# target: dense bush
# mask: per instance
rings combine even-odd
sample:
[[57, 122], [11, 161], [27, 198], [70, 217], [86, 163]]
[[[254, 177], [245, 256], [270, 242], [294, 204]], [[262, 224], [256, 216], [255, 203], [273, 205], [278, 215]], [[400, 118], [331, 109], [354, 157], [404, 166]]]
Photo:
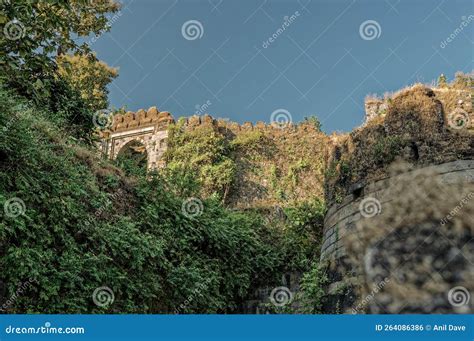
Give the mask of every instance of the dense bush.
[[301, 281], [301, 291], [297, 294], [297, 299], [300, 305], [300, 310], [302, 313], [313, 314], [322, 313], [323, 301], [326, 295], [325, 287], [329, 283], [325, 268], [319, 264], [315, 262], [309, 271], [305, 273]]
[[[225, 210], [214, 198], [203, 200], [201, 214], [194, 216], [187, 214], [183, 207], [186, 198], [180, 198], [166, 189], [166, 180], [156, 175], [146, 178], [125, 178], [122, 171], [105, 162], [101, 162], [87, 147], [81, 146], [59, 127], [49, 122], [49, 114], [19, 100], [2, 90], [0, 94], [0, 121], [2, 128], [0, 132], [0, 206], [11, 209], [11, 199], [18, 198], [24, 206], [19, 215], [3, 212], [0, 219], [0, 257], [2, 296], [3, 303], [13, 297], [13, 302], [2, 309], [11, 312], [73, 313], [80, 312], [233, 312], [253, 288], [274, 278], [279, 267], [279, 258], [275, 257], [272, 247], [264, 242], [263, 223], [259, 216]], [[95, 289], [103, 286], [111, 288], [115, 297], [113, 304], [103, 308], [94, 304], [92, 296]], [[32, 278], [34, 282], [20, 295], [14, 296], [19, 286]]]
[[235, 162], [229, 157], [230, 147], [224, 136], [214, 128], [212, 124], [206, 124], [200, 125], [191, 130], [186, 128], [184, 120], [180, 120], [169, 128], [169, 137], [168, 148], [164, 156], [167, 162], [166, 171], [167, 178], [173, 179], [175, 190], [181, 193], [199, 191], [202, 195], [207, 196], [214, 194], [225, 200], [227, 194], [235, 176]]
[[[223, 206], [236, 177], [237, 169], [235, 157], [245, 149], [265, 155], [262, 134], [252, 134], [230, 143], [224, 133], [207, 125], [186, 133], [182, 121], [169, 129], [169, 149], [166, 155], [167, 167], [161, 174], [145, 174], [144, 159], [138, 154], [127, 155], [113, 164], [99, 159], [91, 146], [93, 139], [93, 112], [107, 105], [107, 85], [117, 72], [93, 57], [87, 44], [79, 46], [75, 38], [101, 33], [109, 28], [106, 15], [117, 12], [121, 6], [114, 1], [88, 3], [85, 7], [83, 1], [51, 2], [7, 2], [0, 4], [0, 29], [14, 28], [8, 33], [16, 36], [0, 40], [0, 177], [0, 294], [0, 312], [17, 313], [192, 313], [235, 313], [256, 288], [275, 284], [285, 271], [303, 271], [309, 268], [309, 258], [316, 256], [319, 243], [314, 241], [320, 230], [323, 207], [319, 204], [288, 209], [285, 220], [271, 223], [256, 211], [232, 211]], [[306, 162], [295, 161], [288, 174], [289, 181], [296, 184]]]

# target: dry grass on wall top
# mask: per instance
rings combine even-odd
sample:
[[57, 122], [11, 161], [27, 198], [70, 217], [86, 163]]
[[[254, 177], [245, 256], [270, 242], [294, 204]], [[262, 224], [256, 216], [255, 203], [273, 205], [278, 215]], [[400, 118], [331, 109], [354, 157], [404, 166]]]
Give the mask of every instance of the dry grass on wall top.
[[447, 120], [450, 114], [459, 108], [471, 114], [472, 118], [470, 124], [470, 129], [474, 129], [474, 117], [472, 117], [473, 111], [472, 104], [473, 98], [472, 100], [473, 89], [454, 89], [436, 88], [432, 90], [435, 92], [436, 96], [443, 104], [444, 111], [445, 115], [445, 120]]
[[[438, 98], [436, 92], [419, 84], [401, 91], [390, 100], [385, 115], [380, 115], [369, 121], [363, 126], [346, 135], [334, 138], [327, 159], [325, 194], [327, 202], [337, 202], [347, 195], [351, 186], [356, 183], [367, 183], [387, 176], [387, 166], [397, 159], [402, 159], [416, 165], [437, 164], [462, 159], [472, 159], [474, 155], [474, 138], [471, 131], [465, 127], [461, 129], [452, 128], [448, 122], [443, 104]], [[472, 119], [472, 107], [469, 113]]]

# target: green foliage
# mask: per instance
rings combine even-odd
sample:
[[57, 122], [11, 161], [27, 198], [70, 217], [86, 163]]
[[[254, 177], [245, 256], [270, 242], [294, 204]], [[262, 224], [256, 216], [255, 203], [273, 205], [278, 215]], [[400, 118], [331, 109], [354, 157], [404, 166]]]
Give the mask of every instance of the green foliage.
[[184, 121], [179, 121], [168, 129], [169, 136], [168, 148], [164, 156], [167, 163], [165, 173], [169, 179], [175, 179], [174, 188], [179, 193], [186, 193], [191, 194], [199, 188], [201, 188], [201, 194], [208, 196], [212, 194], [217, 194], [225, 200], [226, 195], [234, 179], [235, 173], [235, 163], [229, 156], [230, 151], [229, 146], [224, 136], [214, 129], [212, 125], [202, 125], [192, 130], [185, 129]]
[[67, 81], [74, 90], [81, 95], [81, 97], [87, 105], [90, 110], [95, 111], [108, 108], [108, 91], [107, 87], [110, 82], [119, 75], [116, 68], [111, 68], [104, 62], [98, 60], [94, 54], [77, 54], [75, 55], [62, 55], [57, 57], [58, 73], [61, 78]]
[[68, 82], [60, 78], [56, 78], [50, 82], [49, 95], [38, 101], [38, 106], [49, 112], [50, 120], [62, 127], [71, 135], [75, 137], [86, 141], [90, 141], [92, 132], [94, 128], [93, 121], [93, 113], [81, 97], [80, 94], [72, 89]]
[[287, 220], [281, 232], [281, 238], [280, 243], [277, 247], [282, 254], [286, 267], [286, 271], [298, 270], [299, 271], [305, 271], [309, 269], [309, 265], [312, 259], [319, 258], [321, 236], [324, 219], [325, 210], [326, 210], [324, 203], [318, 199], [314, 199], [313, 201], [303, 202], [294, 207], [284, 209]]
[[438, 79], [437, 83], [438, 87], [445, 88], [443, 87], [447, 87], [447, 80], [445, 75], [443, 74], [441, 74]]
[[466, 74], [461, 72], [457, 72], [453, 81], [449, 86], [455, 89], [467, 90], [471, 90], [471, 87], [474, 86], [474, 75], [473, 73], [469, 74]]
[[321, 131], [322, 127], [322, 125], [320, 121], [317, 116], [313, 115], [312, 115], [308, 117], [305, 117], [303, 123], [312, 125], [313, 126], [317, 129], [315, 130]]
[[[8, 199], [19, 198], [25, 205], [25, 213], [14, 217], [4, 215], [0, 216], [0, 282], [6, 286], [5, 296], [10, 298], [17, 289], [17, 285], [33, 278], [33, 284], [8, 307], [8, 312], [55, 313], [63, 312], [74, 313], [174, 313], [233, 313], [253, 289], [274, 278], [281, 268], [282, 260], [275, 252], [273, 245], [268, 243], [268, 233], [260, 215], [226, 210], [214, 196], [204, 201], [201, 214], [189, 217], [183, 210], [183, 199], [168, 189], [174, 184], [157, 174], [150, 174], [146, 177], [123, 178], [118, 170], [96, 158], [85, 146], [80, 146], [57, 126], [50, 123], [50, 114], [19, 100], [2, 90], [0, 94], [0, 157], [0, 203], [2, 209]], [[100, 307], [93, 304], [92, 295], [95, 289], [104, 286], [111, 288], [116, 298], [109, 307]]]
[[0, 6], [0, 30], [9, 34], [0, 34], [0, 81], [6, 82], [26, 97], [35, 99], [41, 99], [46, 96], [49, 91], [49, 82], [53, 80], [56, 67], [53, 55], [65, 53], [69, 51], [88, 51], [88, 45], [78, 46], [74, 39], [75, 36], [87, 36], [91, 34], [99, 34], [103, 31], [108, 29], [106, 13], [118, 11], [120, 6], [116, 2], [107, 0], [92, 1], [78, 0], [65, 1], [1, 1]]
[[298, 185], [298, 176], [300, 172], [308, 168], [310, 164], [305, 160], [301, 159], [295, 163], [290, 165], [288, 171], [288, 173], [286, 177], [287, 182], [288, 182], [294, 187]]
[[241, 152], [245, 151], [246, 154], [256, 156], [261, 155], [265, 155], [269, 152], [265, 150], [265, 144], [266, 140], [265, 136], [263, 132], [259, 130], [250, 130], [242, 133], [238, 135], [231, 141], [230, 146], [234, 152]]
[[348, 183], [351, 181], [351, 177], [352, 171], [351, 173], [351, 168], [350, 164], [346, 161], [344, 160], [339, 161], [340, 173], [341, 181], [344, 183]]
[[297, 299], [301, 306], [301, 313], [314, 314], [322, 313], [321, 309], [325, 293], [324, 289], [328, 282], [328, 278], [326, 272], [326, 268], [315, 262], [311, 265], [311, 270], [305, 273], [301, 281], [301, 290], [298, 294]]
[[147, 171], [147, 167], [146, 158], [140, 155], [132, 155], [128, 154], [119, 155], [115, 161], [115, 164], [122, 169], [123, 169], [126, 175], [135, 177], [138, 176], [145, 176]]
[[138, 219], [144, 222], [143, 228], [164, 237], [167, 241], [165, 249], [166, 259], [163, 265], [168, 276], [165, 285], [171, 299], [178, 303], [183, 302], [192, 295], [197, 283], [208, 282], [200, 296], [193, 299], [193, 305], [185, 308], [183, 312], [228, 312], [233, 310], [258, 282], [257, 276], [268, 277], [276, 262], [274, 258], [270, 256], [271, 250], [257, 234], [261, 222], [258, 217], [224, 210], [218, 201], [212, 199], [204, 201], [202, 213], [199, 217], [187, 218], [181, 215], [174, 219], [167, 219], [170, 209], [174, 212], [181, 212], [182, 200], [170, 196], [163, 198], [163, 192], [156, 190], [165, 180], [156, 176], [150, 183], [143, 186], [140, 195], [144, 197]]
[[402, 144], [400, 136], [386, 136], [378, 139], [376, 143], [372, 147], [371, 153], [372, 151], [371, 159], [377, 164], [388, 164], [392, 162], [396, 157], [399, 153]]
[[[72, 37], [99, 33], [107, 29], [106, 13], [118, 11], [119, 7], [113, 0], [86, 1], [72, 0], [59, 2], [9, 1], [0, 3], [0, 30], [12, 22], [19, 25], [20, 35], [16, 40], [0, 37], [0, 206], [6, 206], [14, 199], [25, 205], [19, 215], [0, 215], [0, 287], [5, 287], [4, 297], [13, 297], [19, 284], [32, 280], [26, 291], [12, 299], [5, 311], [15, 313], [234, 313], [256, 288], [273, 283], [284, 271], [307, 270], [311, 259], [318, 256], [324, 206], [318, 201], [303, 204], [286, 210], [287, 221], [277, 226], [267, 225], [260, 213], [228, 210], [222, 205], [236, 176], [235, 160], [241, 152], [255, 158], [272, 154], [264, 134], [258, 130], [239, 135], [231, 143], [215, 126], [204, 124], [192, 130], [186, 130], [182, 121], [170, 128], [168, 150], [165, 156], [167, 167], [163, 172], [146, 174], [146, 160], [139, 146], [118, 156], [115, 166], [99, 158], [91, 148], [92, 112], [107, 105], [107, 86], [117, 71], [91, 57], [88, 45], [78, 46]], [[92, 295], [97, 288], [105, 286], [113, 291], [116, 300], [108, 306], [101, 307], [93, 303]], [[195, 216], [187, 214], [184, 205], [190, 196], [202, 197], [202, 210]], [[309, 165], [301, 160], [290, 167], [287, 180], [296, 186], [299, 172]], [[308, 121], [320, 128], [318, 119]], [[276, 184], [276, 167], [273, 176]]]
[[[89, 140], [92, 127], [92, 112], [96, 110], [94, 106], [89, 105], [88, 98], [75, 91], [77, 84], [71, 81], [68, 72], [63, 72], [58, 77], [55, 55], [59, 56], [69, 51], [77, 51], [86, 52], [90, 51], [86, 43], [79, 47], [73, 37], [97, 34], [108, 29], [106, 13], [119, 11], [120, 6], [112, 0], [103, 0], [91, 2], [80, 0], [50, 2], [40, 1], [1, 1], [0, 6], [0, 28], [3, 34], [0, 35], [0, 82], [15, 90], [21, 95], [33, 101], [38, 106], [49, 112], [53, 119], [57, 119], [66, 124], [69, 132], [77, 138]], [[80, 89], [84, 91], [93, 91], [101, 77], [93, 76], [95, 83], [90, 82]], [[73, 72], [75, 76], [83, 75], [91, 70], [82, 65]]]

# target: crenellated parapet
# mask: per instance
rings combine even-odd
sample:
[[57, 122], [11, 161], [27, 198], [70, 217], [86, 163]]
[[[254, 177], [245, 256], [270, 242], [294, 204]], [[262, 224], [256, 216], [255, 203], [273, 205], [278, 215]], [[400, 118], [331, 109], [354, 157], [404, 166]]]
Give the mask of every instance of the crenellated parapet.
[[[141, 152], [146, 153], [147, 169], [151, 170], [163, 166], [162, 157], [167, 148], [168, 128], [174, 121], [172, 116], [168, 111], [161, 112], [155, 107], [151, 107], [147, 110], [141, 109], [136, 112], [129, 111], [124, 114], [117, 114], [113, 116], [113, 120], [111, 126], [101, 134], [102, 139], [101, 150], [104, 156], [110, 159], [116, 159], [119, 155], [130, 147], [134, 147], [134, 152]], [[141, 145], [144, 148], [136, 148]]]
[[141, 109], [136, 112], [129, 111], [124, 114], [115, 115], [114, 118], [113, 123], [110, 129], [111, 132], [116, 132], [133, 129], [141, 127], [154, 126], [158, 130], [166, 130], [171, 123], [175, 121], [172, 116], [169, 112], [159, 112], [156, 107], [151, 107], [147, 110]]

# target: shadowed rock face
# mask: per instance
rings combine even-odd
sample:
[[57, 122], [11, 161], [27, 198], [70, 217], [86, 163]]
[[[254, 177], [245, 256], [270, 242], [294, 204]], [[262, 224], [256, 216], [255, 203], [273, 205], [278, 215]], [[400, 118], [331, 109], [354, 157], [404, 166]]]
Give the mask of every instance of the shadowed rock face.
[[417, 178], [409, 177], [399, 177], [391, 187], [390, 195], [392, 199], [381, 206], [380, 215], [360, 220], [356, 225], [355, 233], [347, 239], [348, 252], [351, 262], [360, 276], [359, 300], [364, 302], [364, 310], [371, 313], [472, 313], [474, 309], [472, 298], [474, 291], [474, 184], [467, 181], [446, 182], [431, 171], [417, 173]]

